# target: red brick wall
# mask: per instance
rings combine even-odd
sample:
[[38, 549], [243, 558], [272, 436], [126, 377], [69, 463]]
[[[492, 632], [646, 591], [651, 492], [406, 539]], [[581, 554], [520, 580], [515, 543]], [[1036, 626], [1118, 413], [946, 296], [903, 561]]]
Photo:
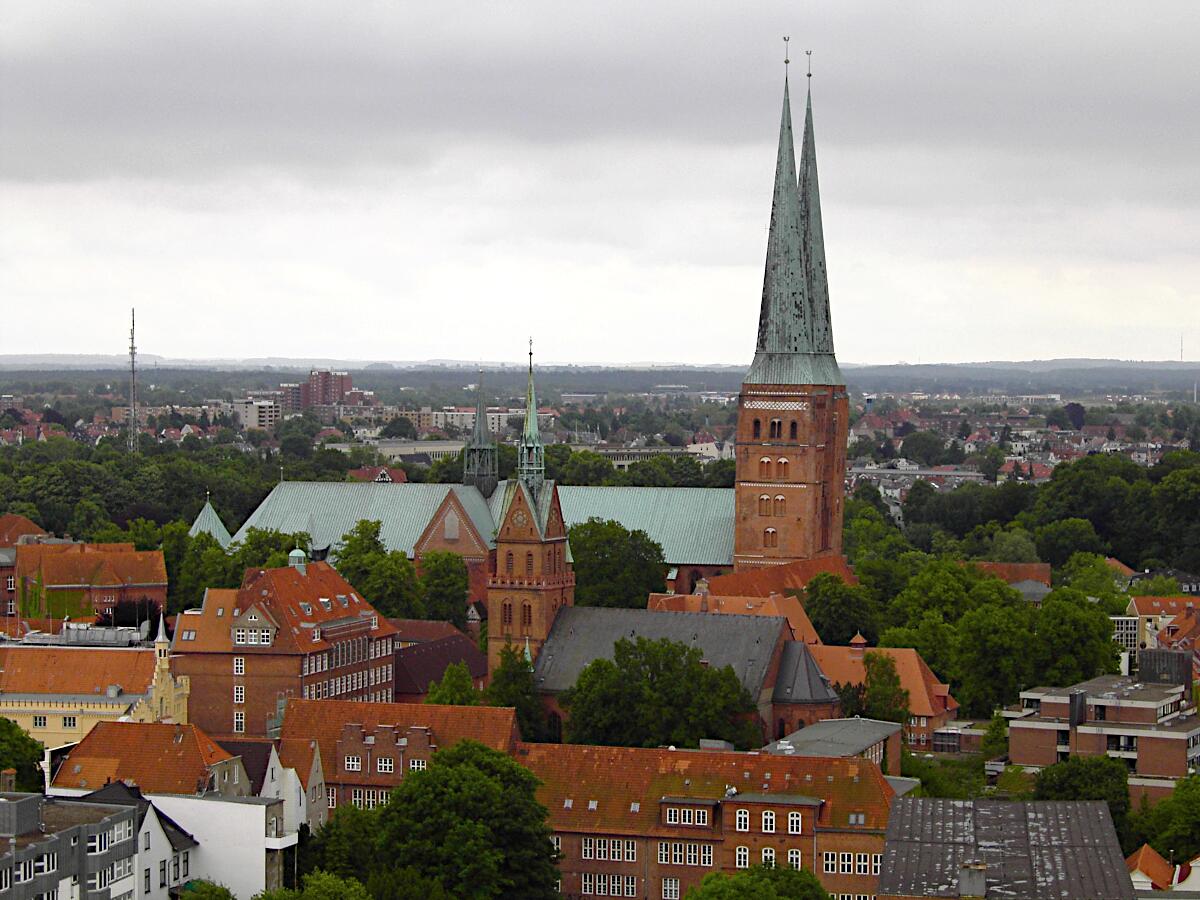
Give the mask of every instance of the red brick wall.
[[1009, 758], [1014, 765], [1037, 766], [1051, 766], [1057, 761], [1056, 744], [1056, 731], [1052, 729], [1022, 727], [1018, 721], [1012, 721], [1009, 728]]
[[[234, 734], [233, 714], [236, 709], [245, 712], [245, 737], [265, 737], [267, 720], [276, 714], [278, 696], [300, 696], [300, 657], [275, 653], [268, 650], [246, 648], [246, 652], [232, 653], [177, 653], [170, 658], [173, 674], [189, 676], [190, 682], [188, 709], [189, 722], [214, 736]], [[234, 685], [245, 686], [245, 703], [234, 707]], [[234, 676], [234, 656], [245, 659], [245, 676]]]

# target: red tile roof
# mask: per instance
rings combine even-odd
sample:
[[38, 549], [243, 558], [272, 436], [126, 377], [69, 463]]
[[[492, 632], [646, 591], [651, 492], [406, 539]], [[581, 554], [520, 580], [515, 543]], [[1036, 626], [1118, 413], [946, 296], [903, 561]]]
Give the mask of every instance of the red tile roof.
[[1166, 891], [1170, 890], [1174, 880], [1175, 868], [1168, 862], [1148, 844], [1144, 844], [1126, 859], [1127, 870], [1131, 873], [1140, 872], [1151, 880], [1153, 888], [1160, 891]]
[[7, 694], [78, 695], [103, 697], [109, 685], [118, 685], [124, 694], [145, 694], [154, 678], [155, 654], [152, 649], [63, 647], [59, 646], [0, 646], [0, 692]]
[[207, 784], [210, 766], [233, 757], [194, 725], [154, 723], [99, 722], [63, 760], [52, 781], [54, 787], [85, 789], [97, 789], [112, 781], [121, 780], [136, 784], [143, 793], [198, 793]]
[[[538, 800], [548, 809], [550, 826], [557, 831], [585, 831], [595, 833], [652, 835], [659, 831], [659, 803], [663, 797], [683, 797], [738, 803], [737, 795], [726, 801], [728, 788], [736, 788], [739, 795], [777, 796], [781, 798], [808, 797], [821, 801], [818, 825], [850, 830], [849, 813], [865, 813], [865, 831], [886, 829], [890, 801], [895, 794], [876, 765], [860, 758], [789, 757], [731, 752], [520, 743], [514, 758], [539, 778]], [[740, 802], [770, 802], [745, 799]]]
[[1127, 577], [1134, 575], [1134, 570], [1130, 567], [1119, 560], [1111, 557], [1107, 557], [1104, 562], [1112, 569], [1119, 574]]
[[400, 644], [421, 643], [464, 634], [450, 622], [437, 620], [390, 618], [386, 620], [396, 629], [396, 639]]
[[1173, 596], [1135, 596], [1131, 598], [1131, 603], [1136, 610], [1137, 615], [1144, 616], [1150, 616], [1169, 615], [1174, 616], [1187, 613], [1189, 606], [1196, 607], [1198, 598], [1194, 595], [1175, 595]]
[[781, 565], [716, 576], [709, 580], [709, 593], [724, 596], [750, 596], [765, 597], [773, 593], [785, 594], [790, 590], [803, 589], [812, 578], [821, 573], [831, 573], [839, 576], [850, 585], [858, 583], [844, 556], [828, 556], [807, 560], [800, 560]]
[[1011, 585], [1024, 581], [1036, 581], [1050, 588], [1051, 585], [1051, 565], [1047, 563], [1036, 562], [1014, 563], [983, 561], [971, 561], [968, 565], [973, 565], [985, 573], [996, 577]]
[[385, 703], [333, 700], [307, 700], [291, 698], [287, 702], [281, 732], [283, 741], [315, 739], [319, 747], [327, 781], [336, 779], [337, 743], [346, 724], [360, 725], [369, 732], [381, 727], [421, 727], [430, 729], [433, 743], [443, 749], [465, 739], [476, 740], [494, 749], [511, 753], [518, 736], [515, 711], [511, 708], [398, 703]]
[[131, 585], [166, 586], [167, 580], [163, 551], [136, 551], [132, 544], [31, 544], [16, 546], [16, 578], [39, 578], [44, 586], [84, 585], [93, 587]]
[[810, 644], [821, 642], [799, 599], [792, 595], [772, 594], [766, 597], [752, 596], [717, 596], [710, 594], [663, 594], [655, 593], [649, 595], [647, 610], [656, 611], [748, 615], [786, 618], [792, 631], [791, 639]]
[[15, 546], [19, 538], [25, 535], [45, 535], [47, 532], [31, 520], [19, 514], [5, 513], [0, 515], [0, 547], [5, 548]]
[[844, 646], [818, 645], [809, 648], [820, 669], [833, 683], [858, 684], [865, 682], [865, 668], [863, 660], [865, 653], [882, 653], [892, 658], [903, 689], [908, 690], [910, 713], [917, 716], [934, 716], [958, 709], [959, 704], [949, 693], [947, 685], [940, 682], [916, 650], [911, 648], [867, 648]]

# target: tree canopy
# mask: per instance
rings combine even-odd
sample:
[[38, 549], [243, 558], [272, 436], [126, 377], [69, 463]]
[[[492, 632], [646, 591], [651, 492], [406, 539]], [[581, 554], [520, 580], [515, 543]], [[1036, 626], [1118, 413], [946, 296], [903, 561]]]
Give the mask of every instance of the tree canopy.
[[830, 900], [830, 896], [825, 890], [816, 876], [810, 870], [761, 865], [731, 874], [712, 872], [704, 877], [699, 886], [688, 892], [686, 900]]
[[569, 528], [569, 538], [576, 580], [575, 591], [575, 605], [634, 608], [646, 608], [649, 593], [665, 591], [665, 566], [662, 547], [641, 530], [629, 530], [616, 521], [593, 518]]
[[428, 704], [462, 706], [481, 705], [482, 694], [475, 688], [466, 662], [456, 662], [447, 666], [440, 681], [431, 682], [424, 702]]
[[537, 693], [532, 669], [519, 648], [508, 644], [500, 650], [499, 664], [491, 674], [484, 696], [490, 706], [515, 708], [517, 718], [522, 737], [527, 741], [540, 741], [549, 737], [544, 708]]
[[0, 769], [12, 768], [16, 770], [16, 786], [18, 790], [36, 792], [43, 788], [41, 771], [39, 767], [43, 753], [43, 745], [31, 737], [11, 719], [0, 717]]

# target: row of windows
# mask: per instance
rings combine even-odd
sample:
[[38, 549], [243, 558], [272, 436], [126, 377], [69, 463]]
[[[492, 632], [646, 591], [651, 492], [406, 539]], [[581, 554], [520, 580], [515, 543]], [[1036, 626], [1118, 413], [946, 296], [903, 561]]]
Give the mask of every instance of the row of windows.
[[[548, 574], [559, 574], [563, 569], [564, 549], [559, 543], [549, 546], [547, 560]], [[505, 553], [505, 575], [515, 575], [515, 558], [512, 550]], [[534, 552], [526, 552], [524, 574], [528, 576], [534, 576]]]
[[709, 825], [709, 813], [706, 808], [674, 807], [666, 807], [666, 824], [674, 824], [704, 826]]
[[781, 457], [774, 461], [769, 457], [765, 456], [759, 459], [758, 474], [759, 480], [775, 480], [786, 481], [789, 473], [789, 459]]
[[[787, 823], [787, 833], [791, 835], [801, 834], [803, 830], [803, 814], [797, 811], [788, 812]], [[776, 833], [776, 812], [768, 810], [761, 812], [761, 832], [768, 834]], [[738, 809], [735, 814], [735, 831], [746, 832], [750, 831], [750, 812], [746, 809]]]
[[302, 660], [302, 675], [314, 674], [345, 665], [350, 665], [370, 659], [390, 657], [393, 653], [393, 640], [390, 636], [376, 640], [368, 637], [361, 637], [336, 643], [330, 650], [306, 655]]
[[777, 495], [773, 498], [767, 494], [761, 494], [758, 500], [758, 514], [761, 516], [782, 516], [786, 515], [786, 498], [782, 495]]
[[593, 873], [583, 872], [581, 876], [581, 895], [637, 897], [637, 876], [629, 875], [611, 875], [604, 873]]
[[823, 854], [823, 870], [825, 874], [834, 874], [879, 875], [881, 864], [881, 854], [854, 853], [846, 852], [839, 853], [826, 850]]
[[[750, 865], [750, 849], [745, 846], [737, 846], [735, 850], [735, 867], [739, 869], [747, 869]], [[787, 863], [790, 868], [798, 869], [802, 867], [802, 851], [797, 848], [787, 849]], [[768, 846], [761, 849], [761, 863], [766, 866], [775, 866], [777, 861], [776, 849]]]
[[[380, 685], [390, 684], [393, 676], [393, 665], [389, 664], [366, 670], [362, 670], [345, 675], [303, 686], [302, 694], [305, 699], [326, 699]], [[388, 702], [392, 699], [386, 691], [372, 693], [371, 699], [380, 698], [380, 702]]]
[[[32, 718], [32, 727], [38, 729], [45, 729], [48, 725], [48, 717], [45, 715], [34, 715]], [[62, 728], [68, 730], [74, 730], [77, 726], [77, 717], [73, 715], [61, 717]]]
[[234, 643], [237, 645], [260, 645], [269, 646], [272, 642], [272, 634], [271, 629], [267, 628], [260, 629], [248, 628], [236, 628], [234, 631]]
[[582, 842], [581, 855], [583, 859], [590, 859], [605, 860], [610, 859], [618, 861], [636, 862], [636, 841], [629, 840], [583, 837]]
[[[768, 439], [782, 439], [783, 435], [783, 423], [781, 419], [771, 419], [768, 424]], [[762, 424], [760, 419], [754, 419], [752, 426], [752, 436], [755, 438], [762, 438]], [[788, 432], [790, 440], [796, 440], [798, 435], [798, 424], [796, 420], [790, 420]]]
[[[394, 762], [392, 757], [380, 756], [376, 758], [376, 770], [378, 774], [392, 774], [394, 770]], [[358, 755], [345, 755], [344, 760], [344, 771], [349, 772], [362, 772], [362, 758]], [[414, 771], [420, 771], [426, 769], [427, 763], [426, 759], [412, 758], [409, 761], [409, 770]]]
[[658, 864], [682, 865], [711, 867], [713, 863], [713, 845], [707, 844], [660, 841], [658, 845]]

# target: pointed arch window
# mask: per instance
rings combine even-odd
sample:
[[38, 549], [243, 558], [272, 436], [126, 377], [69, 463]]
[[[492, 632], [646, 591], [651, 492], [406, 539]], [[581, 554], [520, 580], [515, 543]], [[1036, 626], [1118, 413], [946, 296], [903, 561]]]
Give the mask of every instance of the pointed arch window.
[[753, 419], [752, 434], [753, 438], [757, 439], [761, 438], [761, 421], [758, 419]]
[[523, 633], [528, 633], [532, 625], [532, 606], [528, 601], [522, 604], [522, 618], [521, 622]]
[[788, 459], [780, 457], [777, 462], [776, 476], [778, 480], [788, 480], [789, 464]]
[[774, 507], [773, 514], [776, 516], [781, 516], [786, 515], [786, 497], [783, 495], [776, 495], [774, 499]]
[[758, 505], [758, 511], [760, 516], [770, 516], [772, 513], [772, 504], [770, 495], [764, 494], [759, 496]]
[[513, 604], [509, 601], [505, 601], [502, 606], [502, 623], [506, 628], [511, 627], [513, 618]]
[[764, 548], [776, 548], [778, 545], [778, 531], [774, 528], [768, 528], [764, 530], [763, 543]]
[[525, 574], [528, 576], [532, 576], [534, 567], [533, 562], [533, 552], [527, 552], [525, 562]]
[[797, 440], [798, 436], [798, 424], [796, 420], [791, 420], [790, 425], [789, 434], [790, 440]]
[[769, 432], [770, 438], [777, 439], [782, 437], [782, 419], [773, 419], [770, 421]]
[[772, 461], [770, 457], [762, 457], [759, 462], [759, 479], [767, 479], [771, 478], [772, 465]]
[[514, 554], [510, 551], [506, 553], [505, 562], [506, 574], [512, 575], [514, 571]]

